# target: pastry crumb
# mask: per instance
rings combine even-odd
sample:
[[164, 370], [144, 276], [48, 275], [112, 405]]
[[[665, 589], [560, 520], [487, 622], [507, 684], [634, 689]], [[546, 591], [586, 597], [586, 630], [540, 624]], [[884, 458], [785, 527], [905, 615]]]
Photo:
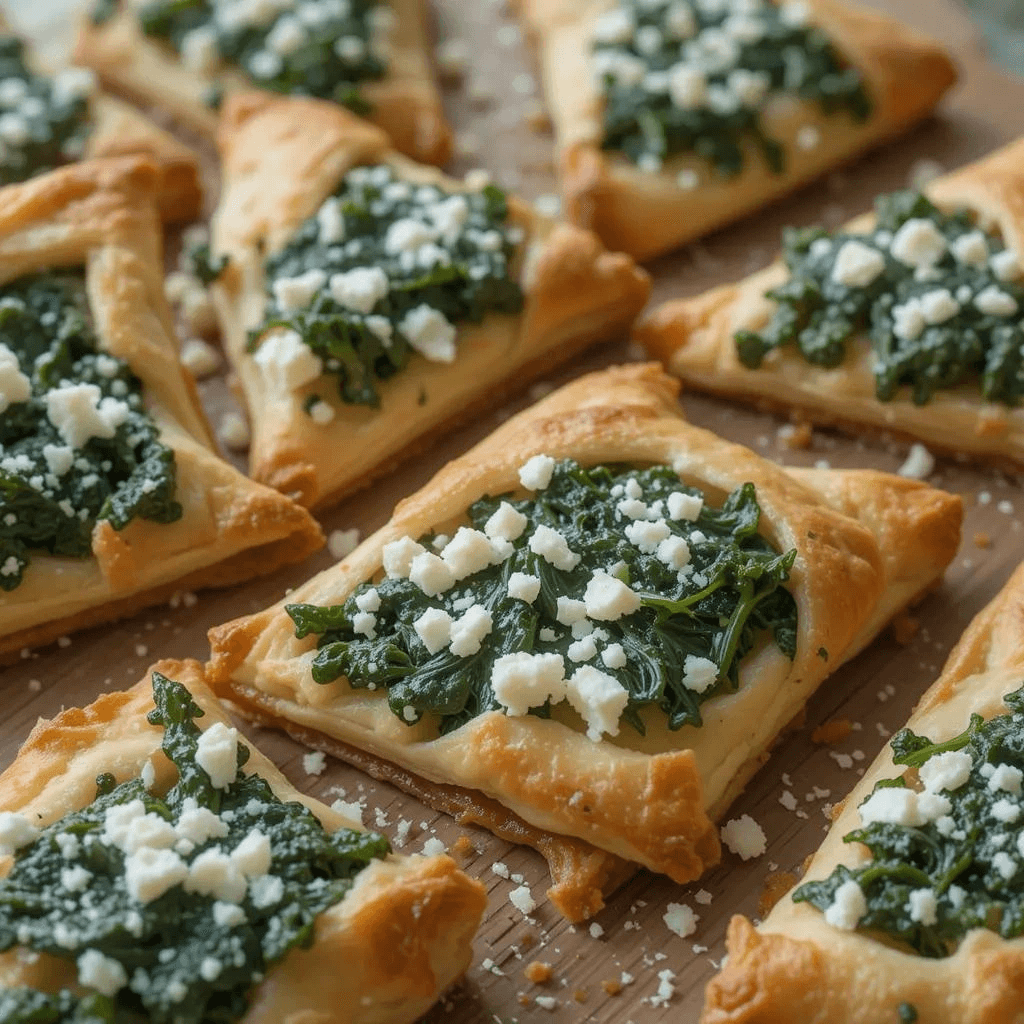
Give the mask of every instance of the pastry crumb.
[[573, 999], [578, 1003], [585, 1003], [588, 998], [588, 994], [586, 990], [582, 989], [576, 989], [573, 993]]
[[608, 996], [616, 996], [621, 993], [623, 987], [619, 981], [612, 979], [610, 980], [602, 980], [601, 985]]
[[802, 422], [782, 425], [777, 432], [779, 439], [789, 448], [803, 450], [809, 449], [813, 442], [813, 429], [810, 423]]
[[975, 546], [982, 549], [986, 549], [992, 547], [992, 539], [990, 535], [983, 531], [975, 531], [973, 538], [973, 542]]
[[832, 746], [846, 739], [853, 730], [852, 722], [848, 719], [834, 719], [816, 728], [812, 733], [811, 738], [812, 742], [818, 745]]
[[465, 835], [460, 835], [457, 839], [452, 848], [452, 853], [462, 859], [468, 859], [474, 856], [479, 852], [473, 845], [469, 838]]
[[529, 963], [523, 972], [524, 976], [533, 984], [544, 984], [551, 980], [553, 973], [553, 967], [548, 963], [534, 960]]
[[891, 634], [899, 645], [906, 646], [912, 642], [920, 627], [920, 620], [904, 610], [894, 618], [891, 624]]
[[764, 918], [785, 894], [797, 883], [797, 877], [792, 872], [771, 872], [766, 876], [763, 890], [758, 901], [758, 913], [760, 917]]

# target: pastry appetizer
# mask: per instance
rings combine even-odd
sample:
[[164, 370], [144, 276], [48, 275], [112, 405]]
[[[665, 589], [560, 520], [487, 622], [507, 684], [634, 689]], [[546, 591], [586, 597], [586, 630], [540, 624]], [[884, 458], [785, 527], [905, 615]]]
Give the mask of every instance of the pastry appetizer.
[[[868, 471], [786, 470], [683, 420], [675, 399], [678, 385], [652, 364], [615, 368], [582, 378], [514, 418], [399, 505], [391, 521], [349, 556], [266, 611], [212, 630], [212, 681], [221, 694], [340, 753], [350, 746], [429, 781], [481, 792], [505, 814], [687, 883], [720, 859], [717, 820], [759, 767], [772, 743], [823, 679], [868, 643], [901, 610], [935, 584], [958, 547], [961, 499], [905, 479]], [[572, 894], [591, 914], [600, 906], [599, 893]]]
[[956, 79], [952, 62], [939, 45], [885, 16], [834, 0], [585, 0], [515, 0], [537, 47], [547, 100], [556, 130], [564, 206], [571, 221], [598, 233], [606, 245], [645, 260], [697, 238], [760, 207], [900, 132], [927, 114]]
[[472, 940], [487, 900], [482, 886], [466, 877], [448, 857], [392, 856], [385, 837], [364, 831], [318, 801], [297, 792], [267, 758], [244, 742], [204, 683], [197, 662], [164, 662], [130, 691], [104, 694], [91, 705], [39, 721], [12, 765], [0, 777], [0, 1018], [9, 1024], [49, 1021], [277, 1024], [302, 1021], [392, 1024], [415, 1021], [470, 962]]
[[916, 438], [937, 449], [1020, 465], [1024, 460], [1024, 283], [1020, 259], [1024, 244], [1024, 142], [1019, 142], [935, 182], [924, 192], [899, 192], [878, 198], [875, 211], [832, 233], [816, 228], [789, 231], [784, 238], [783, 260], [735, 285], [722, 286], [694, 299], [669, 301], [637, 328], [637, 338], [675, 373], [695, 387], [791, 410], [816, 422], [864, 430], [882, 430]]
[[0, 14], [0, 186], [17, 182], [78, 159], [131, 154], [148, 155], [159, 165], [161, 176], [159, 202], [161, 217], [170, 222], [191, 220], [197, 216], [203, 201], [197, 157], [190, 149], [128, 105], [97, 90], [94, 73], [84, 68], [69, 67], [51, 76], [38, 71], [27, 58], [25, 43], [7, 28]]
[[286, 95], [310, 96], [340, 104], [378, 124], [391, 138], [395, 148], [416, 160], [441, 165], [450, 157], [452, 133], [445, 121], [440, 95], [434, 80], [425, 0], [305, 0], [300, 4], [233, 0], [94, 0], [91, 13], [81, 26], [74, 57], [77, 63], [93, 68], [106, 86], [143, 104], [165, 109], [185, 127], [212, 139], [217, 131], [219, 107], [227, 95], [241, 89], [258, 88]]
[[177, 590], [230, 584], [302, 558], [322, 544], [322, 534], [307, 513], [279, 494], [247, 479], [216, 456], [192, 381], [179, 364], [163, 290], [160, 231], [154, 201], [161, 178], [156, 167], [144, 159], [126, 158], [76, 164], [0, 191], [0, 656], [49, 641], [70, 630], [112, 619], [166, 599]]
[[1024, 763], [1024, 573], [1022, 566], [995, 600], [975, 618], [904, 729], [897, 733], [844, 803], [826, 840], [810, 861], [801, 884], [780, 901], [756, 930], [744, 917], [734, 917], [728, 930], [728, 963], [708, 987], [702, 1024], [762, 1024], [793, 1019], [834, 1024], [948, 1024], [1008, 1024], [1019, 1019], [1024, 961], [1024, 842], [1021, 831], [1021, 788]]
[[493, 187], [472, 188], [393, 153], [384, 134], [338, 107], [318, 101], [251, 93], [227, 99], [221, 126], [222, 198], [212, 226], [212, 250], [230, 263], [214, 294], [227, 352], [237, 371], [253, 421], [250, 474], [309, 505], [324, 505], [361, 486], [457, 420], [494, 405], [498, 394], [518, 386], [597, 341], [622, 337], [650, 294], [648, 278], [627, 256], [605, 252], [594, 235], [576, 228], [552, 224]]

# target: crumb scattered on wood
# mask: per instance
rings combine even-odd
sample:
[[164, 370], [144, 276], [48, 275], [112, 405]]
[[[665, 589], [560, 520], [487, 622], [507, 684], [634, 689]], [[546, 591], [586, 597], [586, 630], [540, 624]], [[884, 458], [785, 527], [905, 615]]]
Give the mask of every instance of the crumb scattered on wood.
[[553, 973], [552, 966], [548, 963], [537, 961], [536, 960], [529, 963], [523, 972], [528, 981], [534, 984], [544, 984], [551, 980]]
[[479, 851], [474, 846], [467, 836], [463, 834], [458, 837], [452, 848], [452, 852], [460, 858], [465, 860], [477, 855]]
[[519, 943], [520, 947], [524, 950], [530, 949], [535, 944], [536, 940], [535, 936], [531, 933], [527, 932], [522, 937]]
[[610, 996], [616, 996], [620, 994], [622, 990], [622, 985], [618, 980], [612, 979], [614, 980], [603, 980], [601, 983], [603, 990]]
[[789, 871], [771, 872], [766, 878], [764, 888], [758, 900], [758, 912], [760, 917], [764, 918], [789, 889], [797, 882], [797, 876]]
[[974, 533], [973, 541], [975, 546], [982, 549], [986, 549], [992, 547], [992, 539], [990, 535], [983, 531], [978, 531]]
[[892, 634], [897, 643], [903, 646], [909, 645], [916, 635], [920, 627], [920, 620], [905, 611], [897, 615], [892, 622], [891, 629]]
[[789, 429], [784, 429], [779, 431], [780, 438], [786, 446], [792, 449], [798, 449], [805, 450], [811, 447], [813, 440], [813, 429], [810, 423], [803, 422], [789, 425]]
[[814, 744], [831, 746], [841, 742], [849, 736], [853, 729], [853, 723], [848, 719], [834, 719], [818, 727], [812, 732], [811, 739]]
[[582, 989], [576, 989], [573, 994], [574, 1000], [579, 1003], [583, 1003], [587, 1001], [588, 995], [586, 991]]

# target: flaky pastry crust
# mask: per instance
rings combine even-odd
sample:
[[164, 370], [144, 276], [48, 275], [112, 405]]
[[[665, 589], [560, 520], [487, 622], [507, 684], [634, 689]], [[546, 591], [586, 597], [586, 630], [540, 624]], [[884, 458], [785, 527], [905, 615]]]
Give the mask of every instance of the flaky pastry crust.
[[[941, 46], [889, 17], [837, 0], [808, 0], [811, 21], [822, 28], [853, 67], [860, 69], [873, 109], [867, 121], [857, 123], [847, 114], [825, 115], [815, 103], [788, 96], [769, 101], [763, 116], [767, 134], [785, 145], [786, 161], [784, 172], [772, 173], [754, 143], [744, 143], [744, 169], [734, 177], [722, 178], [699, 156], [682, 154], [666, 160], [662, 172], [643, 172], [620, 154], [602, 150], [603, 99], [589, 65], [594, 22], [613, 5], [612, 0], [514, 0], [538, 51], [547, 102], [555, 124], [564, 207], [570, 220], [597, 233], [608, 246], [645, 260], [702, 236], [757, 209], [899, 133], [929, 113], [956, 78], [955, 67]], [[797, 146], [797, 135], [806, 127], [817, 131], [821, 139], [810, 149]], [[685, 190], [676, 183], [682, 171], [696, 172], [699, 185]]]
[[667, 464], [716, 502], [745, 481], [756, 484], [763, 532], [780, 550], [798, 549], [789, 587], [799, 610], [797, 653], [793, 662], [766, 640], [741, 665], [739, 690], [703, 704], [704, 726], [669, 732], [662, 712], [645, 708], [646, 737], [624, 725], [618, 736], [595, 743], [585, 737], [581, 721], [562, 703], [548, 719], [487, 712], [443, 737], [432, 719], [409, 726], [390, 713], [384, 691], [352, 690], [344, 680], [325, 686], [312, 682], [309, 665], [316, 652], [315, 637], [298, 641], [283, 603], [213, 630], [210, 678], [217, 690], [305, 730], [318, 731], [432, 781], [479, 791], [536, 828], [578, 839], [686, 883], [720, 858], [715, 823], [749, 779], [775, 739], [825, 677], [874, 637], [890, 618], [938, 580], [958, 546], [961, 499], [914, 482], [870, 471], [813, 470], [793, 473], [685, 422], [675, 399], [678, 385], [653, 364], [615, 368], [583, 377], [517, 416], [437, 474], [425, 487], [398, 505], [390, 522], [350, 555], [291, 594], [287, 602], [330, 605], [342, 602], [355, 586], [379, 573], [384, 545], [406, 535], [414, 538], [434, 529], [450, 532], [476, 499], [517, 489], [517, 469], [535, 453], [596, 463]]
[[53, 640], [66, 632], [134, 612], [181, 589], [229, 585], [304, 557], [322, 544], [322, 534], [310, 515], [283, 496], [244, 477], [216, 455], [193, 381], [179, 363], [170, 312], [164, 299], [160, 228], [154, 201], [161, 181], [159, 169], [147, 159], [123, 158], [79, 163], [0, 191], [0, 284], [46, 268], [84, 266], [89, 304], [101, 349], [126, 360], [145, 386], [146, 407], [160, 428], [160, 440], [174, 450], [177, 469], [177, 499], [185, 509], [180, 520], [167, 525], [136, 519], [120, 532], [101, 520], [92, 534], [93, 558], [77, 559], [34, 554], [19, 587], [0, 596], [0, 656]]
[[[106, 87], [144, 105], [167, 110], [180, 124], [212, 141], [218, 130], [218, 112], [205, 101], [211, 89], [220, 88], [227, 94], [251, 90], [258, 84], [238, 69], [227, 65], [209, 74], [186, 67], [171, 46], [144, 33], [131, 4], [123, 4], [118, 14], [99, 26], [86, 19], [80, 25], [74, 55], [75, 62], [94, 69]], [[388, 71], [383, 79], [360, 84], [360, 93], [372, 107], [368, 120], [385, 131], [398, 151], [423, 162], [442, 166], [452, 155], [452, 131], [445, 119], [440, 93], [434, 80], [427, 4], [422, 0], [388, 0], [395, 19], [387, 50]]]
[[[744, 917], [733, 917], [728, 932], [728, 964], [708, 985], [702, 1024], [780, 1024], [798, 1019], [809, 1024], [866, 1024], [897, 1020], [898, 1006], [906, 1001], [916, 1007], [918, 1024], [1019, 1024], [1024, 1003], [1024, 939], [1005, 940], [985, 928], [970, 931], [950, 958], [932, 960], [881, 942], [866, 934], [835, 929], [811, 904], [795, 904], [787, 894], [757, 929]], [[1007, 711], [1002, 698], [1024, 683], [1024, 569], [1022, 565], [995, 599], [971, 623], [947, 661], [942, 674], [922, 698], [907, 724], [913, 730], [941, 743], [967, 728], [972, 712], [988, 718]], [[843, 843], [842, 837], [860, 825], [858, 808], [880, 779], [897, 777], [904, 769], [894, 765], [887, 746], [846, 800], [825, 841], [807, 865], [806, 880], [826, 878], [837, 865], [859, 866], [871, 858], [865, 846]]]
[[[416, 1020], [470, 964], [473, 938], [487, 902], [484, 887], [461, 872], [449, 857], [389, 856], [360, 871], [349, 894], [317, 919], [313, 946], [292, 951], [268, 970], [265, 980], [251, 992], [249, 1009], [239, 1024], [402, 1024]], [[153, 705], [149, 672], [132, 690], [104, 694], [86, 708], [65, 710], [54, 719], [39, 721], [9, 768], [0, 777], [0, 810], [21, 813], [43, 826], [92, 802], [98, 773], [111, 772], [120, 782], [138, 775], [147, 762], [154, 766], [157, 790], [168, 788], [175, 780], [175, 769], [160, 749], [162, 730], [145, 721]], [[17, 947], [0, 955], [0, 986], [26, 985], [48, 991], [75, 985], [75, 962], [42, 954], [32, 963], [25, 963]], [[363, 829], [317, 800], [298, 792], [265, 756], [249, 744], [251, 755], [244, 772], [261, 776], [281, 800], [302, 802], [330, 832], [340, 827]], [[197, 722], [202, 730], [217, 722], [230, 722], [224, 708], [203, 682], [202, 666], [196, 661], [163, 661], [152, 668], [186, 686], [205, 713]], [[10, 871], [11, 858], [0, 858], [0, 876]]]
[[[977, 380], [938, 390], [926, 405], [915, 405], [904, 387], [887, 403], [876, 399], [870, 342], [862, 335], [851, 340], [845, 361], [833, 370], [811, 365], [792, 346], [770, 352], [759, 369], [750, 370], [739, 361], [734, 338], [736, 331], [764, 329], [776, 305], [764, 293], [787, 279], [786, 265], [780, 261], [734, 284], [724, 285], [691, 299], [673, 299], [658, 307], [636, 327], [635, 337], [689, 385], [774, 409], [793, 410], [810, 421], [859, 433], [880, 432], [921, 440], [936, 451], [971, 454], [982, 460], [1014, 468], [1024, 464], [1024, 409], [983, 400]], [[999, 229], [1008, 249], [1024, 253], [1024, 143], [1023, 139], [928, 185], [924, 190], [937, 205], [946, 209], [967, 208], [976, 212], [981, 223]], [[874, 214], [863, 214], [847, 226], [850, 231], [868, 231], [874, 223]]]
[[[376, 409], [342, 403], [330, 375], [297, 390], [288, 390], [265, 374], [246, 350], [249, 329], [261, 325], [265, 303], [264, 258], [287, 242], [299, 225], [316, 211], [349, 169], [360, 164], [387, 163], [401, 179], [464, 191], [465, 185], [393, 153], [384, 134], [331, 103], [250, 93], [231, 97], [225, 104], [219, 140], [223, 163], [223, 192], [212, 230], [214, 251], [228, 255], [231, 269], [213, 291], [226, 349], [238, 373], [253, 423], [250, 474], [311, 506], [323, 506], [364, 485], [431, 438], [483, 407], [493, 408], [498, 393], [518, 387], [591, 344], [624, 335], [649, 296], [649, 279], [627, 256], [605, 252], [594, 234], [543, 220], [524, 204], [512, 201], [510, 220], [524, 229], [523, 256], [516, 267], [526, 295], [525, 309], [518, 315], [490, 313], [479, 325], [460, 324], [455, 364], [437, 363], [415, 353], [408, 366], [380, 386], [381, 406]], [[327, 426], [316, 423], [302, 407], [314, 392], [334, 407], [335, 417]]]

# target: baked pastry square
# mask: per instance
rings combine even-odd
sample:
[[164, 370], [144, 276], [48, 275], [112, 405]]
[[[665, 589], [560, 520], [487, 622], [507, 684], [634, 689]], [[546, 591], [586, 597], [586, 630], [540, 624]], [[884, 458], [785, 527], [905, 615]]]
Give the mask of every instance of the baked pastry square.
[[378, 125], [390, 136], [396, 149], [417, 160], [441, 166], [451, 156], [452, 138], [433, 73], [427, 3], [422, 0], [306, 0], [300, 5], [251, 3], [246, 0], [224, 4], [206, 0], [182, 5], [174, 0], [147, 0], [142, 4], [120, 0], [98, 0], [80, 28], [74, 56], [77, 63], [93, 68], [107, 87], [142, 104], [167, 110], [179, 123], [210, 139], [216, 135], [220, 103], [231, 93], [258, 87], [282, 94], [313, 96], [343, 104]]
[[671, 300], [655, 310], [637, 329], [637, 338], [690, 386], [793, 411], [804, 418], [857, 431], [884, 431], [921, 440], [933, 448], [1016, 466], [1024, 462], [1024, 335], [1021, 318], [1024, 296], [1020, 257], [1024, 250], [1024, 142], [1018, 142], [928, 185], [924, 193], [904, 192], [879, 197], [874, 214], [861, 216], [833, 235], [816, 228], [786, 234], [784, 260], [739, 282], [688, 300]]
[[159, 205], [162, 218], [169, 222], [192, 220], [198, 215], [203, 201], [197, 154], [131, 106], [97, 90], [95, 75], [87, 69], [71, 67], [49, 74], [36, 66], [23, 40], [9, 29], [0, 11], [0, 140], [4, 144], [0, 157], [0, 185], [11, 184], [78, 159], [133, 154], [148, 156], [158, 164], [161, 174]]
[[323, 804], [296, 791], [269, 760], [237, 734], [221, 705], [205, 685], [199, 663], [167, 661], [129, 691], [104, 694], [86, 708], [71, 708], [38, 723], [0, 782], [0, 1013], [4, 1020], [136, 1020], [192, 1022], [215, 1019], [253, 1024], [342, 1019], [358, 1024], [400, 1024], [415, 1021], [470, 963], [472, 942], [487, 900], [482, 886], [464, 875], [449, 857], [393, 856], [384, 837], [363, 830]]
[[902, 131], [929, 113], [955, 79], [954, 65], [939, 45], [890, 18], [838, 0], [685, 0], [652, 4], [637, 0], [515, 0], [537, 49], [548, 106], [554, 121], [564, 207], [570, 220], [597, 232], [608, 246], [645, 260], [693, 240], [751, 212]]
[[[218, 693], [304, 734], [359, 749], [429, 781], [480, 792], [510, 816], [687, 883], [720, 859], [716, 823], [763, 761], [772, 743], [827, 676], [866, 645], [894, 615], [936, 584], [958, 547], [961, 499], [902, 478], [870, 471], [786, 470], [685, 421], [675, 400], [678, 385], [651, 364], [615, 368], [583, 377], [517, 416], [399, 505], [391, 521], [347, 558], [294, 591], [284, 603], [213, 630], [210, 678]], [[569, 907], [596, 912], [601, 900], [583, 890]]]
[[322, 545], [322, 533], [307, 513], [276, 492], [249, 480], [215, 454], [191, 377], [182, 369], [164, 296], [160, 229], [155, 204], [161, 173], [147, 160], [124, 158], [79, 163], [0, 190], [0, 462], [0, 654], [45, 643], [68, 631], [130, 614], [181, 589], [229, 585], [299, 559]]
[[529, 208], [489, 186], [473, 188], [397, 155], [383, 133], [331, 103], [250, 93], [226, 100], [220, 135], [224, 189], [212, 227], [212, 250], [229, 261], [214, 293], [226, 349], [236, 369], [252, 420], [250, 474], [311, 506], [333, 501], [361, 486], [445, 429], [590, 345], [623, 336], [649, 296], [649, 278], [624, 255], [607, 253], [592, 233], [543, 220]]
[[759, 1024], [790, 1019], [797, 1010], [806, 1021], [854, 1024], [893, 1022], [988, 1024], [1013, 1021], [1020, 1013], [1024, 956], [1022, 902], [1021, 782], [1024, 758], [1024, 566], [971, 624], [951, 654], [939, 678], [922, 698], [905, 728], [896, 734], [843, 804], [825, 841], [807, 865], [802, 883], [782, 899], [756, 929], [742, 916], [733, 917], [728, 934], [729, 962], [707, 987], [703, 1024]]

